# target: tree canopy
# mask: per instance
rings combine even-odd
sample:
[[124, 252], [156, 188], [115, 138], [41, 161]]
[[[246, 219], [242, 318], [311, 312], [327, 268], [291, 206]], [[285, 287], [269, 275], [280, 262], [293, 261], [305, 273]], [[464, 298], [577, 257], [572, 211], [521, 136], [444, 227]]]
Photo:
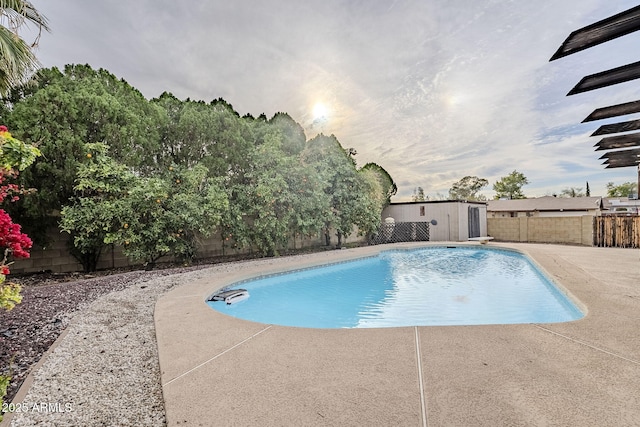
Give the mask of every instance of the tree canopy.
[[368, 228], [369, 224], [363, 215], [363, 210], [368, 205], [368, 201], [363, 199], [370, 196], [365, 182], [358, 173], [353, 158], [354, 153], [344, 149], [334, 135], [328, 136], [320, 134], [308, 142], [307, 147], [303, 154], [303, 159], [324, 182], [324, 191], [330, 202], [329, 206], [330, 211], [324, 222], [325, 236], [328, 244], [330, 238], [329, 230], [333, 228], [337, 231], [338, 245], [341, 245], [343, 237], [348, 235], [356, 224]]
[[385, 197], [384, 204], [385, 206], [390, 204], [391, 197], [397, 193], [397, 186], [389, 173], [383, 168], [379, 165], [375, 163], [366, 163], [360, 170], [361, 172], [370, 171], [374, 177], [375, 176], [381, 187], [382, 193]]
[[525, 175], [515, 170], [508, 175], [498, 180], [493, 186], [494, 191], [496, 192], [495, 199], [505, 198], [512, 199], [521, 199], [526, 198], [522, 192], [522, 187], [527, 184], [529, 184], [529, 182]]
[[638, 192], [637, 183], [627, 182], [617, 185], [616, 186], [613, 182], [609, 182], [606, 184], [607, 194], [608, 197], [627, 197]]
[[585, 195], [582, 188], [574, 187], [570, 187], [562, 190], [559, 195], [561, 197], [573, 198], [574, 197], [584, 197]]
[[466, 176], [453, 184], [449, 191], [449, 198], [453, 200], [486, 200], [485, 196], [478, 194], [480, 190], [488, 185], [488, 181], [486, 179], [475, 176]]
[[38, 146], [43, 155], [21, 177], [21, 182], [26, 186], [41, 189], [37, 194], [20, 202], [12, 212], [39, 241], [44, 234], [44, 229], [52, 224], [50, 215], [52, 211], [59, 211], [66, 202], [73, 197], [78, 168], [85, 156], [84, 143], [106, 143], [110, 148], [110, 155], [123, 164], [143, 172], [155, 166], [155, 158], [150, 154], [159, 152], [159, 127], [166, 120], [162, 109], [146, 100], [141, 93], [106, 70], [95, 70], [87, 65], [68, 65], [62, 72], [56, 68], [41, 70], [35, 79], [38, 89], [19, 99], [14, 99], [1, 118], [26, 142]]
[[392, 178], [381, 166], [371, 163], [358, 170], [355, 163], [356, 150], [344, 148], [335, 136], [319, 135], [307, 142], [303, 128], [286, 113], [280, 112], [270, 118], [239, 115], [228, 102], [218, 99], [209, 102], [179, 99], [167, 92], [149, 101], [125, 81], [102, 69], [96, 70], [87, 65], [68, 65], [62, 71], [56, 68], [41, 70], [33, 85], [11, 93], [0, 113], [25, 141], [39, 145], [43, 154], [21, 178], [25, 185], [42, 188], [38, 194], [21, 202], [15, 212], [40, 236], [56, 221], [69, 234], [76, 256], [87, 270], [94, 269], [104, 245], [110, 243], [122, 244], [125, 254], [152, 265], [159, 257], [169, 254], [186, 259], [194, 257], [199, 238], [218, 232], [226, 247], [256, 250], [265, 255], [277, 255], [293, 239], [325, 233], [325, 242], [330, 245], [331, 229], [335, 231], [339, 244], [356, 229], [361, 233], [372, 233], [379, 225], [381, 211], [397, 190]]

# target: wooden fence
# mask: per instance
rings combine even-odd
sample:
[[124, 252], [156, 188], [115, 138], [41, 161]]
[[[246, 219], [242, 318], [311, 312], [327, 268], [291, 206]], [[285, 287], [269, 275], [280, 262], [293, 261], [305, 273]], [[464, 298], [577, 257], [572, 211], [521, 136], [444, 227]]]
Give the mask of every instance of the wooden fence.
[[607, 215], [595, 217], [593, 234], [594, 238], [594, 246], [605, 247], [640, 248], [640, 216]]

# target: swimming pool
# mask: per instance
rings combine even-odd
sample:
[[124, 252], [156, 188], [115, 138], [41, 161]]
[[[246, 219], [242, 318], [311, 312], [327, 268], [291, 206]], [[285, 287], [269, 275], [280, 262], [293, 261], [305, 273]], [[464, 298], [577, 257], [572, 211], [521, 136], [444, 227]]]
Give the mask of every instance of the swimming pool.
[[517, 251], [462, 246], [458, 247], [433, 247], [409, 250], [384, 251], [377, 256], [264, 277], [234, 284], [225, 288], [242, 288], [248, 290], [249, 298], [237, 303], [228, 305], [220, 302], [207, 301], [211, 308], [228, 315], [261, 323], [314, 328], [367, 328], [413, 326], [503, 324], [565, 322], [582, 318], [583, 314], [526, 256]]

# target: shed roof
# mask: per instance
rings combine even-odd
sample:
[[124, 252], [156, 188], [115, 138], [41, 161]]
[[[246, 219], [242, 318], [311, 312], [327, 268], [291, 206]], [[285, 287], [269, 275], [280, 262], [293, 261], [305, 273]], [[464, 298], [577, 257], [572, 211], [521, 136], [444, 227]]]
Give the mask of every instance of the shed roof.
[[426, 201], [416, 201], [396, 202], [392, 202], [389, 204], [393, 206], [400, 205], [407, 205], [428, 204], [454, 203], [461, 203], [476, 204], [485, 205], [488, 203], [484, 201], [478, 201], [456, 200], [428, 200]]
[[567, 198], [548, 196], [526, 199], [502, 200], [493, 200], [488, 202], [487, 211], [495, 211], [510, 212], [519, 211], [523, 212], [530, 211], [571, 211], [594, 210], [601, 208], [601, 197], [583, 197]]

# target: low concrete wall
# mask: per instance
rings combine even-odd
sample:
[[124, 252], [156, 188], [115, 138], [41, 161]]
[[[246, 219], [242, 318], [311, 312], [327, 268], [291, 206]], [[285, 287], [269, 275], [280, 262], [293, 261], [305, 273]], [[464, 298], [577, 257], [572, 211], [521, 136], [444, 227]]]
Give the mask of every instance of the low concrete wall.
[[[82, 271], [82, 265], [69, 253], [68, 234], [61, 232], [57, 229], [51, 229], [48, 233], [49, 244], [45, 247], [33, 247], [30, 252], [30, 258], [14, 260], [10, 271], [15, 274], [48, 271], [55, 273], [62, 273], [78, 271]], [[251, 252], [249, 248], [242, 250], [236, 250], [230, 247], [232, 242], [227, 241], [223, 247], [223, 242], [219, 235], [215, 234], [209, 238], [202, 241], [198, 249], [197, 258], [202, 259], [225, 255], [234, 255]], [[116, 268], [140, 265], [141, 263], [130, 260], [123, 253], [120, 247], [113, 245], [109, 245], [105, 249], [96, 268], [101, 269]], [[288, 249], [299, 249], [324, 245], [325, 240], [323, 235], [319, 233], [318, 236], [313, 237], [290, 239]], [[358, 236], [355, 231], [342, 242], [349, 243], [366, 241], [366, 236]], [[163, 257], [157, 262], [172, 261], [172, 257]], [[337, 240], [333, 231], [331, 244], [336, 245]]]
[[564, 217], [529, 217], [507, 218], [487, 218], [488, 235], [494, 237], [496, 241], [543, 243], [557, 243], [578, 244], [588, 246], [593, 246], [593, 216], [587, 215], [586, 216]]

